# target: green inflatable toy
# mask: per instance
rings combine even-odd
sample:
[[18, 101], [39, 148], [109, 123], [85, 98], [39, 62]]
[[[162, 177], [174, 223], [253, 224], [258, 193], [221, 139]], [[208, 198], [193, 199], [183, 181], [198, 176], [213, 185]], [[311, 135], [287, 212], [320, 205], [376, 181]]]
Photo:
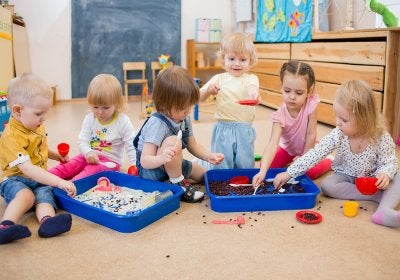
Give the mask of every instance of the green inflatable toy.
[[366, 0], [366, 6], [372, 11], [382, 16], [384, 24], [388, 27], [397, 27], [398, 25], [398, 19], [385, 5], [381, 3], [376, 0]]

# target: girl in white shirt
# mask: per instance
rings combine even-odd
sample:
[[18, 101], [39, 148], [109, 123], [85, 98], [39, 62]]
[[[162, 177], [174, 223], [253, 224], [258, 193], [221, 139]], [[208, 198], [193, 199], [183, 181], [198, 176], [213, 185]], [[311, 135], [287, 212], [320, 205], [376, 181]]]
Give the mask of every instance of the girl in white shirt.
[[[105, 74], [100, 74], [93, 78], [88, 88], [87, 99], [92, 111], [86, 115], [83, 122], [82, 128], [79, 134], [78, 144], [80, 153], [67, 162], [50, 169], [50, 172], [64, 179], [69, 179], [76, 180], [106, 170], [119, 170], [123, 162], [123, 156], [126, 151], [130, 164], [134, 165], [136, 162], [136, 153], [133, 144], [133, 139], [135, 135], [135, 131], [130, 120], [122, 111], [125, 105], [122, 93], [122, 87], [119, 81], [113, 75]], [[101, 164], [101, 162], [112, 162], [114, 166], [112, 167]]]

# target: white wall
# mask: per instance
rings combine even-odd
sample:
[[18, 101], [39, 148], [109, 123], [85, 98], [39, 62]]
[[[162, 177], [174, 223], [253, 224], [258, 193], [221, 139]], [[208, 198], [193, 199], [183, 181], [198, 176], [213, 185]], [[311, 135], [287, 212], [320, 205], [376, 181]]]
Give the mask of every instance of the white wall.
[[58, 86], [58, 94], [57, 99], [71, 99], [71, 5], [69, 0], [59, 0], [55, 1], [49, 0], [37, 0], [33, 1], [19, 0], [12, 0], [8, 3], [14, 6], [15, 12], [24, 18], [28, 35], [32, 71], [44, 79], [50, 84]]
[[[15, 5], [15, 12], [24, 18], [28, 34], [32, 71], [45, 79], [48, 83], [58, 85], [59, 92], [57, 98], [61, 100], [71, 98], [71, 1], [67, 0], [37, 0], [33, 1], [19, 0], [10, 0], [9, 5]], [[184, 67], [186, 66], [186, 40], [195, 38], [195, 18], [218, 18], [222, 19], [223, 36], [236, 28], [232, 11], [232, 0], [181, 0], [182, 5], [181, 38], [182, 55], [181, 62]], [[380, 16], [370, 13], [362, 6], [363, 0], [354, 0], [354, 6], [355, 10], [354, 17], [357, 18], [357, 12], [362, 12], [358, 17], [369, 19], [365, 24], [355, 19], [355, 28], [372, 28], [373, 26], [384, 27], [375, 22], [375, 17], [380, 20]], [[390, 9], [400, 18], [400, 4], [398, 0], [381, 0], [381, 2], [389, 5]], [[337, 7], [345, 7], [345, 0], [335, 0], [330, 3], [338, 3]], [[371, 23], [371, 14], [373, 15]]]
[[222, 21], [222, 36], [232, 31], [232, 27], [234, 23], [232, 21], [231, 0], [182, 0], [182, 12], [181, 31], [182, 29], [181, 39], [182, 59], [181, 57], [182, 66], [186, 67], [186, 39], [195, 39], [195, 18], [220, 18]]

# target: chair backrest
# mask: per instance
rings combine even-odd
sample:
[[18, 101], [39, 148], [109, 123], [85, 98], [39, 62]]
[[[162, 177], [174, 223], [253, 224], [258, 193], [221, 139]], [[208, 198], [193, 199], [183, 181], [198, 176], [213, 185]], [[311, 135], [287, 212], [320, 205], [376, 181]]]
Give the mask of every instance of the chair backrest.
[[129, 80], [128, 77], [128, 72], [131, 71], [141, 71], [141, 79], [145, 80], [145, 76], [146, 64], [145, 62], [123, 62], [124, 80], [125, 81]]
[[[151, 64], [152, 76], [152, 80], [153, 86], [154, 88], [154, 83], [156, 78], [157, 72], [161, 70], [162, 66], [161, 65], [158, 61], [152, 61]], [[174, 65], [172, 64], [174, 63], [170, 61], [168, 62], [167, 63], [167, 67]]]

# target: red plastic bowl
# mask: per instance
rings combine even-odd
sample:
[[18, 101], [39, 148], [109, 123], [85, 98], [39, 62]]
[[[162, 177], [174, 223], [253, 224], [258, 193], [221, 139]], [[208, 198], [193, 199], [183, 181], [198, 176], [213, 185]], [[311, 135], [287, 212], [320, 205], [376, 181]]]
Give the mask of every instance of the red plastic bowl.
[[378, 190], [377, 186], [375, 185], [378, 179], [374, 177], [359, 177], [361, 178], [356, 178], [355, 183], [356, 186], [359, 192], [365, 195], [371, 195], [375, 194]]
[[233, 177], [230, 179], [230, 183], [233, 184], [249, 184], [250, 182], [250, 178], [247, 176], [235, 176], [237, 177]]

